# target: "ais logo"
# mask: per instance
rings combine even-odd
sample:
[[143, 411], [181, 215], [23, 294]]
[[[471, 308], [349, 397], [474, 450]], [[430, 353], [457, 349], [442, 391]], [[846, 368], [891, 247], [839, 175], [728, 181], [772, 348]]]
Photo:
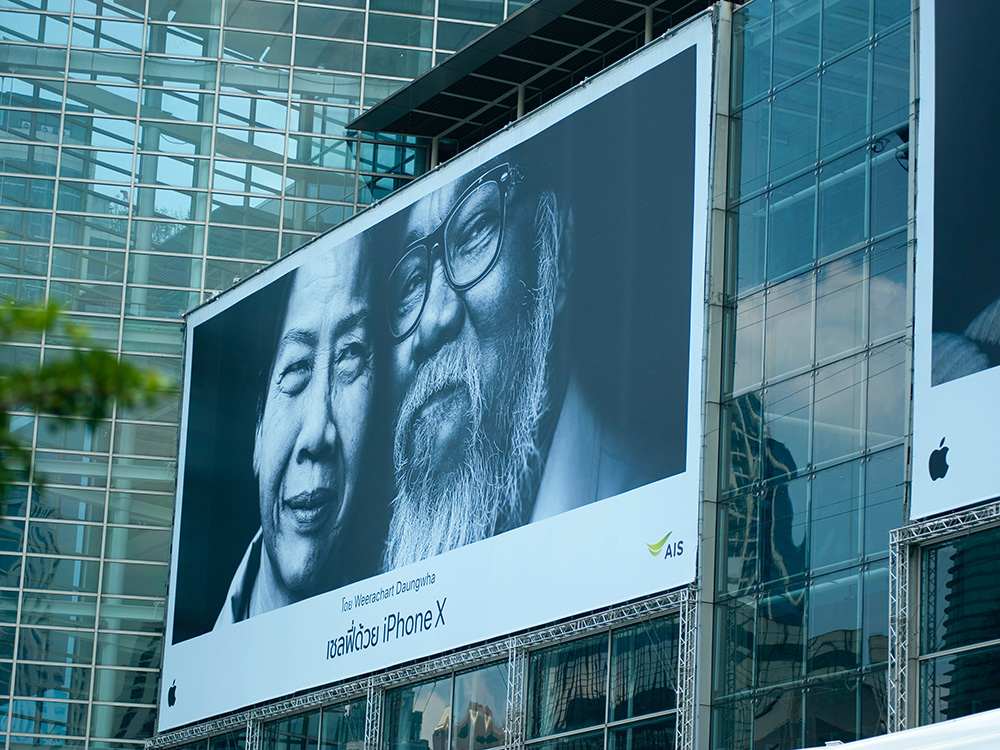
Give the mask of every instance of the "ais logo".
[[654, 557], [658, 557], [663, 553], [664, 560], [683, 555], [683, 540], [673, 542], [669, 542], [672, 532], [669, 532], [659, 540], [653, 543], [647, 543], [646, 545], [650, 555]]

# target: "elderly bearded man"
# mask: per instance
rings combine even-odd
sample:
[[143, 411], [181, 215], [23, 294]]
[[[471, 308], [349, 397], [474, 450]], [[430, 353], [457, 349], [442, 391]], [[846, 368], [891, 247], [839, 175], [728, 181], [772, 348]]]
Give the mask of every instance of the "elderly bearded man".
[[387, 279], [389, 328], [393, 339], [392, 380], [397, 406], [393, 443], [396, 484], [383, 567], [390, 570], [635, 487], [629, 452], [601, 426], [560, 351], [570, 256], [570, 213], [563, 194], [539, 186], [540, 178], [511, 163], [492, 164], [418, 201], [407, 212], [405, 234]]
[[370, 271], [359, 242], [317, 252], [295, 272], [275, 350], [258, 409], [252, 466], [258, 482], [261, 527], [241, 560], [215, 627], [236, 622], [334, 588], [342, 580], [335, 553], [344, 540], [346, 521], [357, 506], [372, 389], [372, 350], [368, 310]]

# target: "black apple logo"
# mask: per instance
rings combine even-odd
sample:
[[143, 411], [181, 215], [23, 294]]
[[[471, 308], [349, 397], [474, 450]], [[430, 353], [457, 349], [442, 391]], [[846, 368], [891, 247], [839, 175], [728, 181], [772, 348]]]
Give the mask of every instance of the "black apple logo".
[[945, 438], [941, 438], [939, 448], [931, 452], [928, 465], [930, 476], [933, 481], [944, 478], [950, 468], [947, 461], [947, 455], [949, 448], [945, 446]]
[[167, 698], [167, 702], [169, 707], [173, 707], [176, 702], [176, 681], [174, 681], [168, 690]]

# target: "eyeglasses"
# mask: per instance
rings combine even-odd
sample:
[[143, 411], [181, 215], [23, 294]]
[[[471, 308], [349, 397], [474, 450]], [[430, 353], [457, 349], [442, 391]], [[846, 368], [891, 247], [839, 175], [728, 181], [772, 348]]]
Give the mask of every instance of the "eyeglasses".
[[511, 188], [523, 180], [519, 170], [509, 164], [503, 164], [486, 171], [460, 195], [444, 220], [433, 232], [407, 246], [402, 256], [389, 275], [389, 321], [391, 333], [397, 341], [405, 340], [416, 328], [424, 310], [429, 293], [434, 261], [441, 254], [446, 278], [452, 289], [462, 292], [472, 288], [488, 275], [498, 260], [503, 241], [508, 197]]

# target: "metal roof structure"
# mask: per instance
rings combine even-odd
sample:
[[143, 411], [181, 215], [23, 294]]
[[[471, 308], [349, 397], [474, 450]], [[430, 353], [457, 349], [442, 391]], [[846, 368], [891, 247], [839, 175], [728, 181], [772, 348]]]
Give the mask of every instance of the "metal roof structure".
[[449, 143], [456, 152], [468, 147], [639, 48], [648, 41], [713, 4], [713, 0], [537, 0], [351, 122], [348, 127], [354, 130], [421, 136]]

